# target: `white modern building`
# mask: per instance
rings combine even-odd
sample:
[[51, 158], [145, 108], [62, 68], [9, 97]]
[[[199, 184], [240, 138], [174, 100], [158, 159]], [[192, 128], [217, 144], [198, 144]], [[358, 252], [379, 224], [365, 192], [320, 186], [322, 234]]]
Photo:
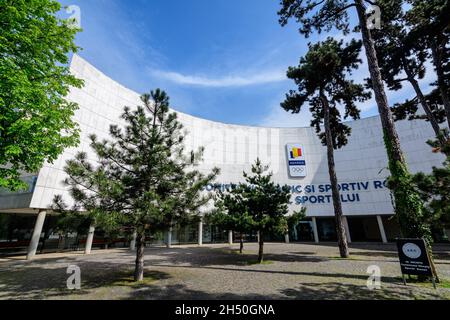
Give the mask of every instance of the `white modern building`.
[[[291, 211], [297, 210], [303, 206], [307, 208], [308, 220], [291, 232], [291, 240], [318, 241], [335, 240], [333, 210], [327, 163], [326, 148], [322, 146], [313, 128], [271, 128], [231, 125], [198, 118], [178, 112], [179, 118], [187, 132], [186, 146], [195, 149], [201, 146], [205, 147], [204, 159], [200, 170], [209, 171], [216, 166], [222, 170], [217, 182], [223, 189], [242, 180], [242, 171], [248, 171], [257, 157], [270, 166], [277, 183], [290, 185], [293, 190]], [[31, 239], [30, 256], [34, 255], [39, 237], [54, 196], [61, 193], [67, 202], [71, 202], [62, 183], [65, 176], [63, 169], [65, 162], [81, 150], [91, 154], [88, 136], [94, 132], [100, 139], [107, 138], [110, 124], [121, 124], [120, 116], [124, 106], [134, 107], [140, 104], [140, 94], [126, 88], [108, 77], [79, 56], [74, 56], [71, 65], [72, 73], [86, 82], [82, 89], [73, 89], [68, 98], [80, 105], [75, 117], [81, 128], [81, 142], [78, 148], [68, 149], [53, 163], [46, 163], [39, 172], [25, 177], [30, 183], [30, 191], [19, 194], [0, 193], [0, 214], [32, 215], [37, 217]], [[385, 180], [388, 175], [386, 150], [384, 146], [380, 118], [376, 116], [348, 123], [352, 130], [348, 145], [335, 153], [337, 175], [340, 183], [345, 221], [350, 241], [379, 241], [386, 242], [396, 236], [395, 224], [390, 218], [393, 214], [390, 194], [385, 185]], [[426, 121], [400, 121], [396, 125], [411, 172], [430, 172], [433, 166], [440, 166], [444, 160], [441, 155], [432, 153], [426, 141], [433, 138], [433, 131]], [[215, 187], [211, 185], [206, 190], [212, 192]], [[200, 243], [204, 237], [200, 234]]]

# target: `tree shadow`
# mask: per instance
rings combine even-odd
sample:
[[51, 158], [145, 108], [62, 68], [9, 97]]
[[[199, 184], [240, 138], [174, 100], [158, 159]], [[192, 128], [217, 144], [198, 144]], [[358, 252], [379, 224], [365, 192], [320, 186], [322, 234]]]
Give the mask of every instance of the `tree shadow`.
[[437, 251], [433, 251], [433, 256], [435, 259], [450, 260], [450, 252], [446, 251], [439, 251], [435, 250]]
[[[160, 257], [157, 259], [147, 259], [154, 265], [159, 265], [161, 262], [165, 264], [171, 264], [177, 266], [194, 266], [198, 267], [207, 266], [222, 266], [226, 265], [233, 266], [242, 266], [254, 262], [257, 258], [257, 253], [252, 251], [244, 250], [244, 254], [240, 254], [237, 249], [223, 248], [195, 247], [197, 248], [177, 248], [153, 250], [146, 250], [146, 256], [155, 255]], [[264, 260], [283, 262], [324, 262], [329, 260], [329, 257], [317, 256], [312, 253], [273, 253], [264, 253]], [[121, 255], [130, 255], [130, 252], [125, 252]]]
[[[365, 284], [368, 274], [359, 274], [332, 272], [328, 273], [314, 270], [299, 271], [282, 269], [278, 266], [272, 267], [248, 264], [256, 260], [256, 253], [238, 254], [234, 248], [224, 247], [202, 247], [146, 248], [146, 281], [137, 284], [132, 281], [135, 252], [126, 250], [90, 256], [76, 255], [65, 257], [41, 258], [30, 262], [18, 261], [0, 266], [0, 299], [37, 299], [82, 297], [100, 288], [119, 287], [132, 287], [132, 290], [123, 291], [123, 296], [128, 299], [268, 299], [367, 299], [403, 299], [413, 295], [412, 290], [403, 288], [399, 277], [383, 277], [381, 282], [389, 285], [389, 290], [370, 291], [363, 285], [348, 284], [345, 279]], [[259, 293], [243, 294], [236, 292], [221, 292], [211, 293], [193, 289], [180, 284], [158, 285], [152, 281], [172, 278], [170, 270], [176, 268], [216, 270], [219, 277], [221, 271], [249, 273], [249, 279], [253, 279], [250, 273], [259, 274], [264, 278], [266, 274], [274, 274], [313, 277], [317, 283], [301, 284], [296, 283], [294, 288], [284, 289], [269, 295], [263, 295]], [[299, 252], [267, 252], [264, 259], [276, 262], [308, 262], [317, 263], [335, 260], [331, 258], [318, 255], [314, 252], [299, 249]], [[65, 271], [71, 263], [81, 268], [82, 290], [72, 291], [67, 289], [66, 281], [69, 276]], [[162, 266], [168, 272], [152, 271]], [[432, 298], [443, 298], [437, 294]], [[374, 256], [380, 256], [380, 252], [376, 252]], [[341, 278], [344, 283], [337, 283]]]
[[46, 267], [41, 265], [25, 266], [21, 268], [12, 269], [8, 272], [2, 272], [0, 275], [0, 299], [44, 299], [69, 296], [77, 296], [82, 297], [93, 290], [104, 287], [132, 287], [136, 289], [147, 286], [149, 282], [163, 279], [167, 279], [171, 276], [164, 272], [149, 270], [145, 270], [145, 278], [143, 283], [137, 283], [133, 281], [133, 269], [122, 264], [111, 263], [107, 261], [103, 263], [86, 261], [77, 261], [76, 265], [81, 269], [81, 290], [69, 290], [67, 287], [67, 279], [71, 276], [65, 272], [71, 263], [68, 260], [64, 267], [58, 266], [50, 266]]
[[320, 256], [306, 255], [302, 253], [284, 253], [278, 254], [272, 253], [268, 253], [264, 255], [264, 259], [266, 260], [282, 262], [325, 262], [331, 260], [327, 257]]
[[[398, 254], [397, 250], [393, 251], [382, 251], [384, 252], [376, 251], [350, 251], [351, 255], [362, 256], [376, 257], [378, 256], [392, 258], [397, 258], [398, 260]], [[434, 251], [432, 256], [436, 259], [449, 260], [450, 258], [450, 254], [449, 252], [439, 251]]]
[[358, 256], [377, 257], [396, 258], [398, 259], [398, 253], [396, 252], [391, 252], [385, 251], [381, 252], [377, 251], [351, 251], [350, 254], [352, 256]]
[[[202, 266], [181, 266], [183, 268], [201, 269], [205, 269], [221, 271], [233, 271], [249, 273], [258, 273], [290, 275], [298, 276], [302, 276], [321, 277], [334, 279], [339, 278], [349, 279], [354, 280], [367, 280], [367, 274], [355, 274], [335, 273], [313, 272], [294, 271], [282, 270], [252, 269], [239, 268], [239, 269], [228, 267]], [[402, 279], [397, 276], [383, 276], [383, 282], [388, 283], [397, 284], [401, 284]], [[172, 265], [168, 264], [158, 264], [157, 266], [168, 268], [179, 268], [180, 266]]]
[[184, 285], [178, 284], [174, 284], [163, 287], [149, 286], [140, 290], [133, 290], [126, 299], [133, 300], [248, 300], [252, 299], [263, 300], [278, 298], [277, 296], [257, 294], [243, 294], [227, 292], [213, 293], [200, 290], [196, 290], [188, 288]]
[[[394, 243], [390, 243], [368, 242], [353, 242], [348, 244], [348, 247], [351, 249], [373, 250], [376, 251], [396, 251], [397, 249], [396, 244]], [[317, 243], [311, 242], [308, 242], [304, 243], [300, 243], [305, 246], [318, 247], [333, 247], [338, 248], [338, 246], [337, 242], [323, 242]]]
[[[349, 248], [352, 249], [362, 250], [381, 251], [397, 252], [397, 246], [395, 242], [384, 243], [376, 242], [353, 242], [348, 244]], [[433, 244], [433, 252], [445, 255], [450, 256], [450, 244], [446, 243], [439, 243], [437, 244]], [[322, 242], [318, 243], [308, 242], [300, 243], [303, 246], [310, 247], [308, 246], [315, 247], [337, 247], [337, 242]]]
[[418, 299], [434, 299], [441, 300], [445, 298], [437, 293], [431, 291], [423, 292], [419, 292], [413, 287], [384, 288], [373, 290], [369, 290], [366, 286], [354, 284], [344, 284], [337, 282], [331, 282], [327, 283], [313, 283], [301, 284], [294, 288], [286, 288], [273, 293], [264, 295], [259, 293], [253, 293], [209, 292], [188, 288], [184, 285], [179, 284], [162, 287], [154, 287], [150, 286], [138, 291], [133, 291], [125, 298], [132, 300], [268, 300], [272, 299], [285, 300], [395, 300]]
[[411, 287], [395, 288], [391, 286], [389, 289], [383, 288], [383, 283], [380, 289], [370, 290], [365, 286], [353, 284], [344, 284], [336, 282], [331, 282], [327, 283], [314, 283], [302, 284], [296, 288], [290, 288], [281, 290], [282, 294], [292, 299], [311, 300], [394, 300], [417, 299], [446, 299], [437, 293], [429, 291], [425, 292], [417, 292], [417, 288]]
[[315, 252], [311, 252], [300, 251], [296, 252], [286, 252], [289, 254], [304, 255], [314, 255], [318, 254]]

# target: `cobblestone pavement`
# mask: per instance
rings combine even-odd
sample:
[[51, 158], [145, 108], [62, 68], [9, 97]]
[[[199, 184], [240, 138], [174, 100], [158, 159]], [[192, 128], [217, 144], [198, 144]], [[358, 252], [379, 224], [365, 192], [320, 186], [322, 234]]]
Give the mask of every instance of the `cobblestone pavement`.
[[[340, 259], [336, 244], [285, 244], [267, 243], [265, 247], [265, 264], [256, 264], [257, 244], [246, 244], [244, 254], [238, 254], [236, 245], [183, 246], [171, 248], [152, 247], [145, 249], [146, 277], [144, 283], [136, 284], [131, 281], [134, 264], [134, 253], [126, 250], [95, 251], [88, 256], [77, 253], [39, 255], [31, 262], [20, 260], [24, 257], [0, 259], [0, 299], [450, 299], [450, 246], [439, 246], [434, 249], [438, 273], [443, 281], [435, 291], [430, 284], [409, 283], [406, 287], [402, 282], [399, 264], [394, 244], [351, 244], [351, 259]], [[69, 276], [66, 272], [68, 265], [78, 265], [81, 270], [81, 290], [73, 291], [67, 289], [66, 281]], [[375, 264], [381, 268], [381, 290], [369, 290], [366, 285], [368, 277], [367, 268]]]

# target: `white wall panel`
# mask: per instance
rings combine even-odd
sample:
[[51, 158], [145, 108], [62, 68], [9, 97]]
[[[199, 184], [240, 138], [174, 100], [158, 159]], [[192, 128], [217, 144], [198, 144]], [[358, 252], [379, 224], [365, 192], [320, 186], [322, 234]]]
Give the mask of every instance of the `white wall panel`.
[[[302, 206], [295, 203], [297, 197], [329, 197], [331, 192], [319, 192], [318, 187], [329, 184], [326, 150], [321, 144], [313, 128], [261, 128], [225, 124], [197, 118], [183, 113], [178, 113], [180, 121], [188, 132], [186, 139], [186, 149], [205, 147], [204, 161], [198, 170], [206, 172], [215, 166], [220, 167], [221, 173], [216, 182], [226, 184], [242, 181], [242, 171], [248, 171], [252, 162], [259, 156], [265, 163], [270, 163], [275, 179], [278, 183], [292, 185], [301, 185], [303, 191], [307, 185], [313, 185], [316, 191], [312, 193], [293, 193], [291, 210], [297, 210]], [[107, 77], [81, 58], [75, 55], [72, 62], [71, 69], [76, 76], [85, 80], [84, 89], [73, 89], [68, 98], [79, 104], [80, 108], [74, 117], [82, 129], [80, 147], [68, 149], [54, 164], [46, 164], [40, 172], [30, 208], [44, 208], [50, 206], [54, 194], [62, 194], [68, 203], [72, 203], [61, 182], [65, 178], [62, 170], [66, 160], [72, 158], [76, 151], [82, 150], [88, 153], [90, 159], [96, 159], [89, 147], [89, 134], [94, 133], [101, 139], [108, 138], [110, 124], [123, 125], [123, 121], [119, 119], [125, 105], [133, 108], [141, 104], [139, 95]], [[342, 192], [343, 197], [358, 197], [359, 201], [343, 203], [344, 215], [355, 215], [392, 214], [392, 209], [389, 191], [385, 188], [374, 189], [375, 181], [384, 181], [388, 175], [386, 154], [382, 137], [380, 117], [373, 117], [348, 123], [352, 129], [352, 135], [349, 139], [349, 144], [335, 153], [336, 165], [339, 183], [366, 183], [370, 186], [368, 190], [348, 191]], [[433, 136], [429, 123], [422, 121], [403, 121], [396, 124], [406, 157], [413, 172], [422, 171], [429, 172], [433, 166], [440, 166], [444, 157], [432, 153], [425, 142]], [[308, 174], [306, 178], [292, 178], [288, 177], [286, 150], [286, 143], [298, 143], [304, 145]], [[308, 216], [333, 216], [332, 203], [313, 203], [309, 201], [305, 204]]]

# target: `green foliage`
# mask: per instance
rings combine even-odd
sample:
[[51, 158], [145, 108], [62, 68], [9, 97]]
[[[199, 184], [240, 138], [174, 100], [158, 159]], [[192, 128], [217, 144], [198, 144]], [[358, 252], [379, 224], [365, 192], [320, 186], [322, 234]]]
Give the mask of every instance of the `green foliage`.
[[70, 233], [75, 232], [79, 234], [85, 234], [88, 230], [91, 220], [88, 216], [81, 214], [77, 212], [64, 212], [57, 217], [56, 225], [56, 229], [60, 235], [64, 235]]
[[[272, 180], [272, 173], [267, 172], [269, 168], [261, 163], [260, 159], [257, 159], [251, 170], [251, 174], [243, 173], [245, 183], [240, 183], [232, 188], [230, 192], [218, 192], [215, 201], [216, 210], [207, 216], [208, 223], [219, 225], [226, 229], [238, 232], [242, 235], [243, 233], [254, 230], [259, 231], [260, 235], [260, 247], [258, 261], [260, 264], [263, 260], [263, 235], [266, 233], [275, 233], [286, 234], [288, 227], [287, 221], [288, 205], [290, 203], [291, 193], [290, 187], [286, 185], [282, 186], [275, 184]], [[242, 238], [240, 251], [242, 252]], [[295, 219], [300, 218], [296, 214]]]
[[289, 230], [292, 229], [300, 223], [300, 221], [301, 221], [306, 218], [306, 208], [304, 207], [300, 209], [302, 210], [296, 211], [292, 214], [293, 215], [287, 217], [287, 225]]
[[284, 233], [286, 230], [286, 218], [285, 216], [288, 212], [288, 205], [290, 201], [291, 192], [289, 186], [282, 186], [275, 184], [272, 180], [272, 173], [267, 173], [268, 167], [263, 165], [259, 159], [257, 159], [251, 170], [253, 175], [243, 173], [246, 183], [241, 183], [235, 186], [228, 192], [217, 191], [215, 204], [216, 210], [207, 217], [209, 223], [219, 225], [225, 229], [231, 230], [242, 233], [257, 230], [267, 232]]
[[100, 227], [102, 231], [104, 231], [106, 238], [112, 239], [118, 237], [122, 231], [125, 231], [124, 226], [127, 226], [127, 217], [123, 215], [119, 212], [112, 212], [109, 214], [105, 214], [104, 215], [102, 211], [98, 211], [93, 214], [93, 221], [95, 222], [95, 226]]
[[288, 205], [290, 202], [291, 192], [290, 187], [286, 185], [282, 186], [275, 184], [272, 180], [272, 173], [268, 172], [268, 166], [264, 166], [258, 158], [251, 170], [251, 174], [243, 173], [246, 183], [242, 183], [238, 185], [237, 189], [243, 200], [243, 204], [246, 208], [246, 212], [250, 215], [253, 227], [261, 232], [280, 232], [280, 226], [285, 226], [285, 217], [288, 212]]
[[[396, 121], [405, 120], [423, 120], [430, 121], [428, 116], [425, 114], [418, 113], [420, 104], [418, 99], [419, 98], [415, 97], [411, 99], [407, 99], [401, 103], [397, 103], [392, 107], [392, 111]], [[424, 95], [425, 100], [431, 111], [434, 117], [438, 123], [442, 123], [446, 121], [446, 114], [445, 110], [442, 105], [442, 100], [438, 89], [435, 89]], [[448, 133], [444, 133], [444, 136], [449, 134]]]
[[[450, 226], [450, 156], [447, 155], [442, 167], [433, 167], [431, 174], [418, 173], [413, 176], [413, 181], [418, 189], [422, 199], [426, 205], [425, 208], [429, 223], [439, 228]], [[436, 148], [436, 142], [429, 142], [430, 145], [435, 147], [434, 152], [444, 152], [440, 148]], [[445, 147], [450, 149], [450, 144]]]
[[[445, 43], [449, 39], [445, 35], [442, 12], [448, 4], [448, 0], [426, 1], [409, 1], [412, 5], [406, 12], [403, 6], [406, 2], [402, 0], [381, 0], [377, 2], [383, 14], [383, 28], [372, 32], [376, 45], [378, 55], [384, 58], [379, 60], [383, 77], [391, 90], [401, 90], [404, 81], [409, 81], [413, 86], [417, 96], [393, 107], [393, 112], [397, 120], [408, 118], [413, 119], [424, 119], [430, 121], [438, 139], [429, 143], [434, 147], [435, 151], [448, 152], [448, 130], [441, 130], [438, 125], [446, 120], [446, 115], [439, 89], [435, 88], [426, 95], [422, 93], [417, 80], [423, 79], [426, 74], [425, 64], [432, 59], [431, 49], [436, 39]], [[431, 244], [431, 226], [441, 217], [445, 216], [445, 207], [449, 205], [446, 199], [445, 175], [447, 168], [434, 168], [431, 176], [421, 173], [414, 175], [409, 174], [405, 165], [392, 160], [389, 164], [392, 175], [389, 180], [389, 186], [393, 190], [397, 215], [403, 235], [413, 237], [425, 237]], [[427, 113], [423, 115], [417, 114], [419, 103]], [[387, 138], [386, 142], [387, 148], [392, 148]], [[445, 53], [449, 49], [441, 48]], [[427, 204], [424, 208], [423, 203]]]
[[300, 26], [299, 31], [308, 38], [314, 30], [321, 32], [328, 32], [335, 28], [342, 31], [346, 34], [350, 33], [349, 15], [347, 9], [356, 5], [352, 1], [344, 0], [328, 0], [324, 1], [318, 0], [280, 0], [281, 8], [278, 13], [279, 17], [279, 23], [284, 27], [292, 17]]
[[[64, 169], [68, 176], [65, 182], [68, 187], [75, 204], [70, 211], [87, 211], [97, 224], [101, 224], [102, 228], [110, 233], [122, 227], [136, 230], [138, 237], [138, 256], [136, 262], [137, 280], [142, 279], [144, 241], [146, 233], [166, 230], [175, 223], [184, 222], [198, 215], [200, 208], [209, 202], [211, 196], [203, 192], [204, 187], [217, 176], [219, 170], [215, 168], [212, 172], [206, 175], [193, 168], [201, 161], [203, 149], [187, 152], [184, 147], [185, 132], [182, 131], [183, 127], [177, 119], [177, 114], [169, 110], [169, 98], [164, 91], [158, 89], [148, 94], [144, 94], [141, 98], [143, 105], [133, 110], [125, 106], [122, 118], [127, 125], [123, 128], [116, 125], [110, 125], [111, 140], [99, 141], [95, 135], [91, 135], [91, 146], [97, 158], [96, 166], [90, 162], [84, 152], [78, 153], [75, 158], [68, 161]], [[67, 211], [66, 205], [55, 198], [55, 206], [61, 211]]]
[[[376, 3], [380, 7], [383, 17], [383, 28], [379, 30], [373, 30], [372, 33], [378, 56], [383, 57], [379, 62], [380, 68], [387, 86], [392, 90], [401, 90], [404, 82], [407, 81], [411, 84], [417, 95], [412, 99], [408, 99], [404, 102], [395, 104], [392, 109], [394, 115], [396, 120], [411, 119], [424, 119], [431, 122], [437, 136], [439, 134], [440, 129], [438, 124], [446, 121], [446, 115], [442, 100], [438, 89], [431, 90], [428, 94], [423, 93], [418, 81], [423, 79], [430, 70], [426, 70], [426, 63], [431, 60], [430, 46], [429, 41], [418, 41], [417, 37], [427, 38], [429, 34], [419, 34], [414, 28], [414, 21], [416, 17], [411, 11], [415, 9], [408, 11], [403, 10], [404, 0], [381, 0]], [[425, 114], [418, 114], [418, 108], [420, 104], [425, 112]]]
[[[388, 186], [392, 191], [394, 198], [394, 207], [396, 214], [395, 216], [399, 225], [403, 237], [412, 238], [424, 238], [428, 244], [432, 243], [430, 224], [429, 220], [424, 209], [423, 202], [413, 182], [413, 177], [408, 171], [407, 167], [402, 163], [398, 161], [389, 161], [389, 168], [391, 175], [388, 179]], [[392, 146], [389, 139], [385, 139], [385, 144], [389, 151]]]
[[304, 207], [298, 211], [294, 211], [292, 215], [282, 217], [281, 221], [277, 224], [274, 228], [276, 234], [284, 235], [289, 234], [289, 230], [291, 230], [295, 228], [300, 222], [301, 221], [306, 218], [306, 208]]
[[[412, 28], [410, 35], [410, 41], [415, 41], [428, 42], [426, 46], [431, 47], [431, 42], [436, 41], [440, 46], [448, 44], [449, 31], [448, 14], [450, 11], [450, 2], [447, 0], [435, 0], [431, 1], [427, 0], [406, 0], [405, 2], [411, 6], [406, 15], [406, 18], [409, 24]], [[446, 51], [448, 55], [448, 47]]]
[[243, 233], [254, 230], [254, 223], [252, 215], [248, 211], [245, 200], [242, 196], [243, 190], [240, 185], [234, 187], [228, 192], [217, 191], [215, 203], [216, 210], [208, 217], [209, 223], [220, 226], [226, 230], [232, 230], [236, 232]]
[[[299, 31], [308, 37], [314, 30], [320, 32], [324, 31], [328, 32], [335, 28], [347, 35], [350, 31], [350, 25], [351, 21], [347, 12], [348, 8], [355, 8], [358, 15], [358, 22], [353, 30], [360, 32], [365, 49], [371, 79], [369, 84], [373, 87], [382, 123], [385, 143], [391, 174], [389, 186], [394, 196], [395, 210], [403, 232], [405, 236], [415, 236], [429, 238], [429, 228], [420, 222], [424, 212], [423, 204], [417, 191], [411, 182], [412, 177], [409, 172], [401, 149], [400, 142], [393, 123], [393, 117], [386, 96], [383, 81], [371, 31], [368, 27], [367, 23], [366, 4], [374, 2], [365, 0], [329, 0], [325, 1], [315, 0], [281, 0], [280, 23], [285, 26], [290, 18], [294, 18], [300, 25]], [[434, 25], [427, 30], [437, 37], [439, 32], [445, 34], [448, 23], [448, 18], [443, 11], [438, 10], [440, 14], [427, 16], [432, 20], [437, 17], [436, 21], [428, 25]], [[410, 0], [414, 6], [420, 5], [429, 8], [434, 6], [438, 2], [447, 1], [444, 7], [448, 7], [448, 1], [444, 0], [433, 1], [423, 0]], [[423, 19], [419, 21], [417, 31], [424, 35], [427, 23], [423, 23], [426, 15], [422, 15]], [[442, 43], [438, 46], [442, 49]], [[435, 63], [435, 67], [441, 65]], [[396, 5], [394, 0], [391, 4]], [[427, 10], [428, 14], [433, 11]]]
[[383, 57], [379, 62], [380, 68], [383, 74], [383, 78], [388, 87], [392, 90], [400, 90], [403, 86], [403, 82], [408, 80], [405, 78], [398, 78], [404, 69], [410, 70], [412, 75], [420, 79], [424, 78], [426, 70], [424, 65], [427, 59], [426, 46], [417, 41], [413, 42], [408, 39], [409, 33], [407, 22], [405, 18], [405, 13], [402, 7], [404, 0], [381, 0], [376, 3], [381, 9], [383, 21], [383, 25], [381, 29], [376, 29], [372, 30], [372, 34], [376, 47], [378, 56]]
[[56, 0], [0, 0], [0, 187], [17, 190], [28, 187], [20, 179], [21, 172], [37, 172], [45, 161], [54, 161], [66, 147], [75, 146], [78, 142], [78, 128], [71, 118], [77, 108], [76, 104], [69, 102], [65, 99], [70, 87], [82, 87], [82, 82], [70, 74], [68, 66], [68, 54], [79, 50], [74, 43], [75, 36], [79, 30], [73, 27], [70, 21], [57, 18], [57, 12], [62, 8]]
[[323, 144], [327, 146], [326, 137], [326, 132], [322, 132], [325, 115], [323, 102], [321, 98], [321, 94], [325, 95], [330, 107], [330, 128], [334, 150], [347, 144], [348, 138], [351, 132], [351, 128], [343, 123], [338, 107], [342, 105], [345, 111], [344, 118], [360, 119], [360, 112], [355, 102], [363, 102], [370, 98], [370, 93], [365, 90], [363, 85], [354, 83], [346, 78], [346, 74], [357, 68], [361, 62], [359, 56], [361, 49], [361, 42], [353, 40], [344, 47], [342, 41], [337, 41], [329, 37], [325, 41], [313, 45], [309, 44], [309, 52], [301, 59], [298, 67], [290, 67], [287, 73], [288, 78], [293, 79], [298, 87], [297, 91], [292, 90], [286, 95], [286, 99], [281, 105], [285, 110], [294, 113], [299, 113], [304, 104], [309, 103], [312, 116], [311, 126], [315, 127]]
[[335, 170], [334, 150], [345, 146], [352, 129], [342, 121], [341, 115], [338, 107], [343, 106], [345, 111], [344, 118], [360, 119], [360, 111], [356, 105], [357, 102], [362, 102], [370, 98], [370, 93], [365, 90], [363, 85], [355, 83], [347, 78], [349, 73], [358, 68], [361, 62], [359, 58], [362, 42], [354, 40], [343, 47], [343, 41], [337, 41], [332, 38], [327, 38], [326, 41], [309, 46], [309, 50], [305, 56], [301, 58], [298, 68], [289, 68], [288, 77], [294, 80], [298, 87], [298, 91], [291, 90], [286, 99], [281, 105], [286, 110], [297, 114], [305, 103], [309, 103], [312, 116], [311, 126], [314, 126], [323, 145], [327, 146], [328, 167], [333, 196], [334, 213], [338, 222], [337, 226], [338, 242], [342, 256], [348, 256], [348, 247], [346, 243], [345, 230], [342, 224], [342, 209]]
[[450, 8], [450, 1], [446, 0], [407, 0], [406, 2], [412, 6], [406, 14], [406, 19], [411, 30], [408, 39], [410, 43], [420, 43], [428, 49], [429, 56], [434, 66], [437, 77], [436, 85], [437, 89], [435, 93], [439, 93], [438, 97], [440, 98], [445, 109], [448, 124], [450, 127], [450, 99], [449, 95], [450, 89], [450, 25], [448, 19]]
[[144, 107], [140, 106], [133, 111], [126, 106], [122, 117], [127, 124], [124, 129], [112, 124], [110, 130], [111, 140], [98, 141], [95, 135], [91, 135], [91, 147], [99, 159], [99, 165], [96, 167], [88, 161], [86, 153], [79, 152], [74, 159], [68, 161], [65, 170], [69, 177], [65, 182], [69, 187], [76, 204], [73, 209], [77, 211], [85, 210], [89, 212], [98, 220], [101, 215], [107, 214], [115, 218], [110, 221], [115, 221], [122, 216], [128, 217], [119, 223], [142, 230], [160, 230], [168, 227], [177, 221], [182, 221], [193, 215], [197, 215], [200, 208], [210, 200], [209, 196], [202, 195], [201, 191], [219, 172], [215, 168], [211, 174], [205, 175], [196, 170], [187, 171], [201, 160], [203, 149], [186, 153], [183, 145], [184, 133], [175, 113], [169, 111], [169, 97], [160, 89], [142, 96]]

